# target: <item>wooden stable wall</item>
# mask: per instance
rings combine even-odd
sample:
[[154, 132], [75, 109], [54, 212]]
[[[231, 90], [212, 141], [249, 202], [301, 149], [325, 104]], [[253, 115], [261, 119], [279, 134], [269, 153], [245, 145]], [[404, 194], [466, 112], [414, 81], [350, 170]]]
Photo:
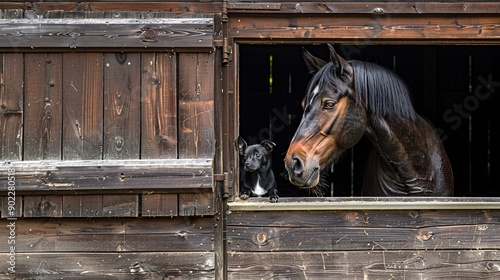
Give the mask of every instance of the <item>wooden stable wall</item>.
[[[500, 223], [500, 210], [469, 210], [465, 209], [441, 210], [431, 210], [433, 201], [427, 201], [426, 207], [411, 206], [405, 208], [404, 203], [400, 204], [401, 210], [374, 210], [384, 208], [385, 200], [373, 201], [372, 207], [366, 207], [369, 201], [352, 201], [332, 199], [332, 209], [337, 206], [338, 210], [304, 211], [307, 207], [324, 206], [305, 202], [301, 211], [295, 201], [295, 210], [279, 210], [279, 206], [273, 208], [278, 211], [261, 210], [240, 212], [249, 209], [242, 204], [232, 206], [233, 212], [228, 218], [227, 225], [228, 255], [228, 274], [230, 279], [408, 279], [496, 279], [500, 276], [499, 245], [498, 234]], [[415, 200], [409, 199], [404, 202], [410, 204]], [[258, 202], [253, 205], [258, 209]]]
[[[47, 279], [52, 277], [86, 279], [215, 279], [217, 274], [215, 235], [217, 231], [213, 168], [216, 145], [215, 113], [216, 69], [220, 63], [213, 41], [219, 37], [214, 19], [218, 3], [157, 3], [146, 8], [138, 3], [129, 3], [125, 11], [114, 3], [38, 2], [29, 3], [0, 3], [0, 104], [0, 208], [2, 220], [16, 228], [0, 227], [0, 236], [14, 236], [15, 243], [0, 242], [0, 279]], [[15, 274], [9, 273], [11, 253], [15, 252]]]
[[[238, 201], [237, 166], [233, 143], [239, 128], [239, 78], [239, 44], [321, 44], [329, 42], [359, 44], [499, 44], [500, 4], [494, 2], [418, 1], [391, 3], [347, 1], [188, 1], [107, 1], [66, 1], [0, 2], [0, 165], [1, 213], [4, 225], [15, 224], [15, 231], [7, 226], [0, 227], [0, 236], [15, 236], [16, 277], [30, 279], [70, 278], [75, 279], [348, 279], [476, 278], [498, 279], [497, 232], [499, 200], [486, 203], [452, 205], [447, 199], [436, 199], [439, 211], [414, 206], [409, 199], [384, 210], [363, 207], [365, 200], [347, 202], [349, 208], [333, 209], [340, 202], [317, 198], [328, 207], [317, 208], [303, 199], [283, 199], [271, 210], [267, 201], [257, 199], [246, 204]], [[11, 244], [0, 241], [0, 279], [12, 279], [13, 275], [8, 273]], [[8, 191], [9, 173], [16, 173], [15, 210]], [[374, 205], [382, 208], [394, 201], [390, 199]]]

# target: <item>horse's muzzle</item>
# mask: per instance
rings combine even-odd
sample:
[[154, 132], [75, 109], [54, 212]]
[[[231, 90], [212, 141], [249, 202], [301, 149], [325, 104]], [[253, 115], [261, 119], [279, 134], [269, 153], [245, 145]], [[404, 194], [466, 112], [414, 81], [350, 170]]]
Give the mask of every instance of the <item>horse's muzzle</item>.
[[286, 164], [285, 166], [288, 172], [290, 182], [300, 188], [313, 188], [318, 184], [319, 180], [319, 167], [310, 168], [310, 170], [307, 170], [304, 163], [302, 159], [296, 156], [291, 156], [289, 164]]

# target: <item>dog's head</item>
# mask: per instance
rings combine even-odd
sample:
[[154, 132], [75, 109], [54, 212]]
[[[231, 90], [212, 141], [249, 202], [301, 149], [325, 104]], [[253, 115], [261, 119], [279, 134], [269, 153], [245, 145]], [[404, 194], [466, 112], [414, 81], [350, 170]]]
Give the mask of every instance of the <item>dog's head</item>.
[[236, 145], [239, 152], [240, 160], [243, 166], [245, 171], [249, 172], [253, 172], [259, 169], [264, 169], [270, 167], [271, 159], [271, 153], [276, 144], [268, 140], [264, 140], [259, 144], [252, 145], [248, 146], [246, 142], [242, 137], [238, 137], [236, 141]]

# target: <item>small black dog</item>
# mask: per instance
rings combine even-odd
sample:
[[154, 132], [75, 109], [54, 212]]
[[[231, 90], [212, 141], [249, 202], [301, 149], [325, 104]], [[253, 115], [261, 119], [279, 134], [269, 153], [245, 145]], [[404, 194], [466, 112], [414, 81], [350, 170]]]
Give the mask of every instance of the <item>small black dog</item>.
[[239, 152], [240, 162], [240, 198], [245, 200], [252, 196], [259, 196], [269, 195], [269, 200], [273, 203], [278, 202], [278, 193], [275, 178], [271, 166], [271, 153], [276, 144], [268, 140], [265, 140], [258, 144], [248, 146], [246, 142], [242, 137], [238, 137], [235, 143]]

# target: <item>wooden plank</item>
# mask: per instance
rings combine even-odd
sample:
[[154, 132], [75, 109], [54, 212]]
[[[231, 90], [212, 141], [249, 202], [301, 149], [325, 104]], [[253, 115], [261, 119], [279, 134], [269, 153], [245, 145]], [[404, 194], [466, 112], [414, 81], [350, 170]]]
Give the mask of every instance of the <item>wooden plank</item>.
[[422, 14], [449, 13], [465, 14], [488, 13], [496, 13], [500, 12], [500, 5], [497, 3], [487, 2], [475, 3], [471, 1], [456, 3], [441, 3], [434, 1], [401, 1], [388, 3], [384, 3], [379, 1], [347, 1], [325, 2], [305, 1], [298, 3], [286, 0], [276, 4], [274, 1], [268, 1], [261, 3], [232, 2], [228, 4], [228, 12], [233, 13], [281, 13], [304, 14], [343, 14], [347, 13], [352, 14], [413, 14], [418, 15]]
[[241, 15], [229, 19], [229, 36], [233, 38], [246, 39], [279, 41], [280, 40], [302, 40], [306, 39], [330, 42], [334, 40], [357, 40], [361, 43], [374, 40], [395, 42], [395, 38], [406, 43], [412, 41], [421, 43], [435, 40], [451, 42], [462, 42], [475, 43], [493, 41], [500, 36], [500, 25], [493, 22], [499, 22], [498, 15], [492, 15], [473, 17], [458, 15], [428, 15], [424, 17], [418, 17], [407, 15], [373, 17], [358, 15], [338, 15], [334, 17], [323, 15], [312, 17], [281, 15], [276, 15], [266, 18], [247, 15]]
[[213, 120], [214, 114], [214, 67], [213, 54], [197, 53], [179, 53], [179, 138], [179, 158], [213, 158], [214, 132], [214, 124]]
[[63, 217], [103, 217], [103, 195], [63, 195]]
[[22, 196], [3, 196], [1, 197], [0, 198], [0, 206], [1, 218], [17, 218], [22, 217], [23, 205], [23, 201]]
[[[205, 14], [213, 14], [221, 12], [221, 3], [214, 2], [194, 1], [152, 1], [137, 3], [137, 2], [126, 0], [128, 1], [116, 1], [94, 2], [82, 2], [82, 6], [87, 10], [100, 11], [110, 11], [123, 10], [144, 11], [149, 13], [147, 14], [156, 14], [154, 13], [165, 14], [161, 11], [167, 11], [171, 14], [184, 14], [188, 15]], [[43, 6], [49, 3], [36, 3], [42, 9], [48, 9]]]
[[141, 158], [146, 159], [157, 158], [177, 158], [177, 132], [177, 57], [175, 53], [144, 53], [142, 56], [142, 95], [141, 142]]
[[25, 217], [62, 217], [62, 209], [63, 203], [62, 196], [57, 196], [54, 195], [50, 196], [24, 196], [24, 208], [23, 212]]
[[39, 54], [35, 54], [25, 53], [25, 96], [26, 100], [25, 113], [25, 137], [24, 160], [60, 160], [62, 148], [62, 76], [62, 54], [53, 53]]
[[[213, 231], [214, 227], [212, 218], [201, 218], [175, 217], [173, 218], [139, 218], [135, 219], [123, 218], [90, 219], [82, 218], [65, 218], [57, 219], [43, 218], [18, 220], [16, 224], [16, 253], [53, 252], [122, 252], [126, 251], [135, 252], [207, 252], [213, 250]], [[10, 228], [2, 226], [0, 233], [4, 236], [8, 236]], [[0, 249], [3, 253], [8, 250], [9, 244], [5, 242], [0, 245]]]
[[74, 18], [44, 19], [33, 18], [31, 19], [0, 19], [0, 27], [3, 31], [1, 35], [0, 47], [15, 48], [52, 48], [56, 47], [65, 48], [96, 48], [109, 47], [164, 48], [181, 47], [212, 48], [212, 34], [213, 18], [191, 18], [123, 19], [109, 18], [105, 19], [89, 18], [82, 19]]
[[104, 101], [104, 159], [138, 159], [140, 146], [140, 76], [141, 62], [139, 53], [106, 53], [104, 56]]
[[[301, 228], [297, 227], [268, 227], [263, 224], [261, 227], [228, 227], [227, 237], [229, 250], [262, 252], [269, 251], [339, 251], [339, 252], [356, 250], [373, 251], [381, 251], [405, 249], [428, 250], [477, 249], [496, 249], [499, 244], [496, 234], [500, 229], [500, 225], [483, 223], [474, 225], [463, 224], [450, 226], [446, 225], [419, 229], [413, 228], [399, 228], [394, 226], [382, 227], [348, 227], [338, 226], [308, 227]], [[391, 223], [396, 224], [397, 220]]]
[[212, 215], [214, 214], [213, 199], [213, 193], [196, 193], [192, 194], [179, 194], [179, 216], [201, 216]]
[[103, 105], [102, 101], [103, 95], [103, 62], [101, 53], [65, 53], [63, 56], [63, 112], [64, 116], [63, 139], [63, 160], [94, 159], [102, 159], [103, 117]]
[[23, 80], [24, 73], [23, 66], [23, 53], [0, 53], [0, 85], [0, 160], [22, 160], [23, 140], [23, 112], [24, 114]]
[[178, 194], [146, 194], [148, 193], [142, 195], [142, 210], [141, 212], [142, 216], [151, 217], [173, 217], [178, 215]]
[[123, 195], [103, 195], [102, 200], [102, 212], [104, 217], [138, 217], [139, 213], [139, 199], [138, 195], [128, 194]]
[[[213, 252], [146, 252], [142, 253], [132, 252], [103, 253], [99, 252], [95, 253], [78, 252], [74, 253], [16, 253], [16, 278], [53, 278], [56, 273], [58, 277], [74, 279], [95, 279], [99, 280], [110, 279], [123, 279], [127, 280], [140, 279], [151, 279], [155, 280], [180, 278], [193, 279], [214, 279]], [[12, 279], [12, 275], [8, 274], [8, 254], [0, 254], [0, 276], [4, 279]]]
[[228, 250], [232, 251], [253, 252], [261, 252], [270, 251], [277, 252], [288, 251], [315, 252], [323, 251], [328, 252], [364, 251], [369, 252], [377, 251], [418, 250], [438, 251], [455, 250], [461, 249], [466, 250], [475, 249], [482, 250], [498, 248], [499, 243], [496, 233], [500, 224], [500, 211], [496, 210], [488, 211], [473, 211], [469, 210], [439, 211], [426, 210], [424, 211], [368, 211], [294, 212], [292, 216], [287, 212], [259, 212], [231, 213], [227, 219], [227, 230]]
[[228, 265], [229, 279], [287, 279], [402, 279], [448, 279], [452, 278], [465, 279], [497, 279], [500, 274], [497, 268], [500, 264], [498, 260], [498, 252], [494, 250], [459, 250], [443, 251], [400, 250], [396, 251], [367, 252], [363, 251], [329, 252], [267, 252], [263, 253], [247, 252], [236, 252], [230, 251], [228, 255]]
[[68, 161], [54, 162], [50, 161], [34, 162], [0, 163], [0, 191], [7, 192], [8, 168], [14, 168], [16, 172], [16, 193], [21, 194], [25, 193], [30, 194], [47, 192], [51, 194], [79, 194], [91, 192], [102, 194], [133, 193], [139, 194], [148, 191], [158, 193], [199, 192], [212, 191], [212, 160], [164, 160], [146, 161], [142, 160], [124, 161], [100, 161]]
[[228, 204], [230, 210], [234, 212], [237, 211], [319, 211], [360, 210], [362, 211], [369, 210], [454, 210], [465, 209], [476, 210], [480, 209], [485, 210], [496, 210], [500, 209], [500, 202], [498, 198], [482, 197], [469, 197], [465, 198], [461, 197], [430, 197], [427, 199], [423, 199], [415, 197], [381, 197], [362, 197], [358, 198], [346, 197], [302, 197], [298, 198], [284, 197], [280, 200], [281, 204], [271, 203], [265, 198], [252, 198], [244, 201], [239, 199]]

